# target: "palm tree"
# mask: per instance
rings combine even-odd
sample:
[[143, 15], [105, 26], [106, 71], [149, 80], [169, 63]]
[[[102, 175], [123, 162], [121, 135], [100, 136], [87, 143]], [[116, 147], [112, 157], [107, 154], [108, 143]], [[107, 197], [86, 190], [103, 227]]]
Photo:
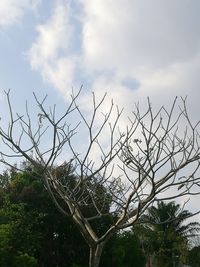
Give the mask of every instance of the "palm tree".
[[166, 203], [162, 201], [157, 203], [157, 207], [153, 206], [148, 209], [146, 214], [142, 218], [143, 226], [135, 230], [138, 232], [142, 243], [143, 249], [148, 257], [146, 258], [153, 258], [154, 265], [158, 266], [167, 267], [177, 266], [177, 262], [184, 262], [188, 249], [189, 239], [197, 234], [200, 229], [200, 224], [197, 222], [184, 223], [192, 214], [187, 210], [183, 210], [180, 205], [174, 202], [170, 202]]

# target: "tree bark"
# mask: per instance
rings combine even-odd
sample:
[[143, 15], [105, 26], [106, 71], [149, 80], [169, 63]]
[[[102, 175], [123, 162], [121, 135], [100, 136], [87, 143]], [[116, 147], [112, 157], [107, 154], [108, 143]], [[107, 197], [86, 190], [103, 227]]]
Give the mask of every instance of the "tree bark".
[[89, 267], [99, 267], [101, 257], [104, 245], [104, 243], [100, 243], [100, 244], [90, 246], [90, 252], [89, 263]]

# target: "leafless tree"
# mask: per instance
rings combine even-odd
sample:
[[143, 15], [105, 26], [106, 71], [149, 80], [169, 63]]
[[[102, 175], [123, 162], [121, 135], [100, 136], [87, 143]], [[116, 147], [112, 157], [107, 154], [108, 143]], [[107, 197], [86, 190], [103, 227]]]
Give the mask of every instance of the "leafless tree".
[[[90, 248], [89, 267], [98, 267], [104, 245], [117, 231], [124, 229], [139, 222], [146, 209], [156, 201], [181, 197], [198, 194], [200, 182], [198, 175], [200, 154], [198, 124], [193, 125], [187, 111], [185, 98], [181, 100], [181, 106], [177, 106], [177, 99], [175, 99], [169, 111], [163, 107], [154, 113], [149, 100], [147, 106], [147, 111], [142, 113], [137, 104], [129, 120], [129, 126], [123, 131], [119, 131], [119, 122], [122, 112], [111, 102], [109, 109], [105, 114], [100, 111], [105, 99], [105, 95], [98, 103], [93, 93], [92, 109], [91, 116], [85, 115], [77, 103], [80, 92], [72, 96], [71, 101], [64, 113], [57, 118], [56, 107], [46, 109], [46, 97], [41, 101], [34, 95], [38, 107], [37, 120], [34, 122], [27, 105], [25, 115], [14, 114], [9, 92], [6, 92], [10, 119], [7, 129], [0, 128], [0, 135], [7, 150], [1, 151], [1, 162], [11, 167], [13, 157], [23, 157], [41, 172], [44, 184], [58, 209], [66, 216], [70, 216]], [[101, 236], [93, 228], [92, 221], [112, 215], [112, 222]], [[67, 175], [61, 178], [62, 168], [69, 171], [72, 165], [75, 173], [75, 181], [71, 183]], [[106, 192], [100, 200], [98, 193], [98, 188], [104, 188]], [[91, 207], [91, 213], [89, 217], [84, 211], [84, 207]], [[77, 118], [77, 123], [69, 123], [73, 118]], [[104, 209], [108, 202], [111, 210]], [[84, 149], [79, 147], [82, 142]], [[68, 157], [64, 163], [64, 156]], [[86, 135], [86, 140], [81, 139]], [[87, 135], [83, 130], [87, 129]]]

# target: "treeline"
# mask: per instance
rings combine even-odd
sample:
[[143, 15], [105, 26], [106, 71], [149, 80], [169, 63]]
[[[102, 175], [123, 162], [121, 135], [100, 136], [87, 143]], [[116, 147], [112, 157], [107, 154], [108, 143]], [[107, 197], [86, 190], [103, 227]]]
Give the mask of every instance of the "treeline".
[[[0, 267], [88, 267], [88, 247], [79, 232], [70, 219], [61, 214], [54, 205], [41, 180], [33, 169], [24, 164], [23, 171], [18, 171], [10, 169], [3, 173], [0, 178]], [[144, 267], [147, 262], [151, 265], [156, 266], [174, 266], [180, 262], [190, 264], [194, 267], [200, 267], [200, 247], [195, 247], [189, 250], [190, 245], [189, 241], [198, 233], [199, 227], [198, 223], [183, 224], [185, 219], [189, 215], [188, 211], [179, 211], [180, 206], [173, 202], [167, 203], [162, 202], [156, 207], [151, 207], [142, 219], [141, 223], [129, 231], [116, 234], [108, 243], [103, 254], [100, 265], [103, 267]], [[112, 220], [111, 216], [99, 223], [93, 225], [100, 234]], [[170, 217], [177, 216], [177, 220], [168, 220], [170, 213]], [[103, 191], [99, 187], [99, 193], [101, 197]], [[159, 221], [167, 221], [161, 225]], [[90, 212], [85, 206], [86, 212]]]

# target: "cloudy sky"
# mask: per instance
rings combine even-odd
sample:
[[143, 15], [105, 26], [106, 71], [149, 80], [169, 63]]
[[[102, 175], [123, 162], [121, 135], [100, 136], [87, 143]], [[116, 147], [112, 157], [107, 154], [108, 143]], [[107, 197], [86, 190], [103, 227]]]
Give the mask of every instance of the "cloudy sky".
[[199, 89], [200, 51], [200, 2], [196, 0], [150, 0], [146, 1], [136, 0], [70, 0], [0, 0], [0, 86], [1, 90], [11, 89], [16, 99], [20, 104], [22, 99], [29, 99], [33, 90], [39, 94], [48, 94], [50, 99], [60, 101], [70, 93], [72, 87], [79, 88], [82, 83], [84, 92], [94, 91], [100, 94], [105, 91], [115, 98], [118, 104], [124, 106], [131, 106], [133, 102], [151, 96], [152, 102], [172, 100], [175, 95], [188, 95], [190, 103], [198, 104]]
[[20, 111], [26, 99], [31, 102], [33, 90], [39, 97], [48, 94], [50, 103], [56, 103], [63, 107], [68, 100], [72, 87], [77, 89], [83, 84], [84, 102], [93, 90], [98, 95], [108, 92], [109, 97], [113, 98], [119, 106], [131, 110], [134, 102], [144, 101], [148, 95], [155, 106], [170, 103], [176, 95], [184, 97], [188, 95], [188, 104], [193, 117], [197, 119], [200, 113], [200, 107], [199, 103], [200, 93], [200, 0], [151, 0], [145, 1], [137, 0], [26, 0], [0, 0], [0, 98], [1, 110], [5, 108], [5, 101], [3, 90], [11, 89], [11, 93], [16, 109]]

